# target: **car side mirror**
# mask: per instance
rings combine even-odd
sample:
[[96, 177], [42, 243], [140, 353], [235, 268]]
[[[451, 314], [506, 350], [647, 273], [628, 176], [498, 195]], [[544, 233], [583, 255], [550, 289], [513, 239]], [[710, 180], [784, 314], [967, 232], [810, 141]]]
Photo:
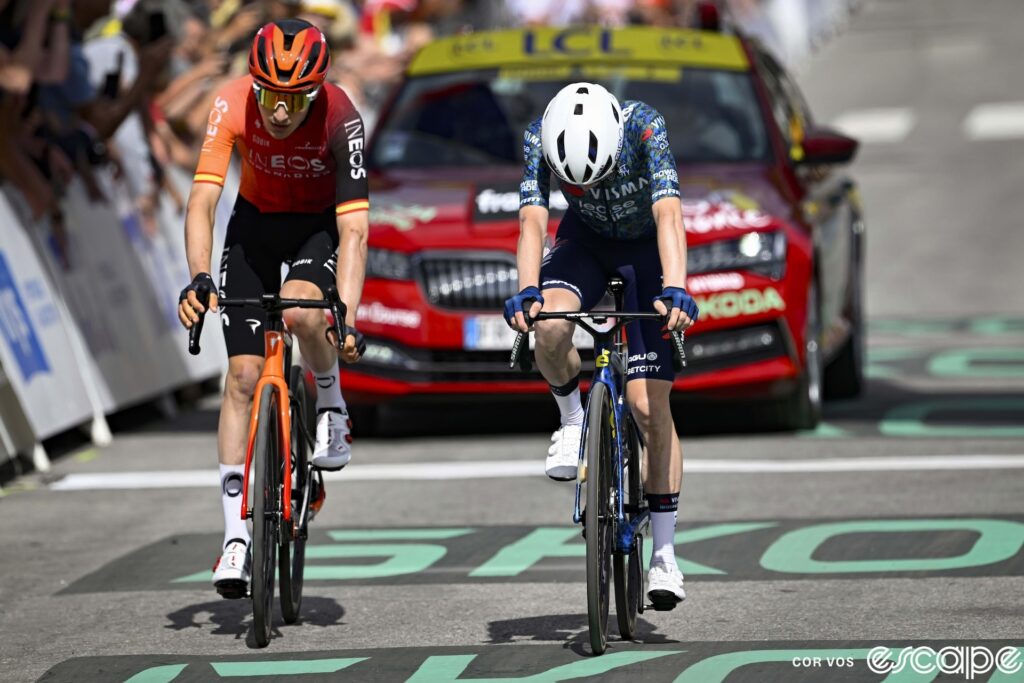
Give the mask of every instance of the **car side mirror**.
[[859, 146], [859, 142], [830, 128], [824, 127], [816, 127], [808, 130], [801, 144], [803, 153], [802, 158], [798, 160], [799, 165], [841, 164], [850, 162], [854, 158]]

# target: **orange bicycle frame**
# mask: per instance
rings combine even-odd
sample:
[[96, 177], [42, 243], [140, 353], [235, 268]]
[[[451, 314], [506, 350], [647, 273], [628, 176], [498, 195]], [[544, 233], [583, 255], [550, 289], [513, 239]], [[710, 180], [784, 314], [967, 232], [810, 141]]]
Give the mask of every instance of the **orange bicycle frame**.
[[244, 521], [249, 516], [248, 497], [250, 471], [259, 419], [259, 398], [264, 387], [269, 384], [273, 387], [278, 399], [279, 453], [284, 460], [282, 511], [284, 521], [291, 522], [291, 454], [290, 450], [291, 430], [290, 400], [286, 377], [285, 358], [286, 347], [292, 343], [287, 333], [280, 331], [266, 331], [265, 336], [265, 361], [261, 375], [256, 385], [251, 413], [248, 441], [244, 470], [244, 484], [242, 490], [241, 517]]

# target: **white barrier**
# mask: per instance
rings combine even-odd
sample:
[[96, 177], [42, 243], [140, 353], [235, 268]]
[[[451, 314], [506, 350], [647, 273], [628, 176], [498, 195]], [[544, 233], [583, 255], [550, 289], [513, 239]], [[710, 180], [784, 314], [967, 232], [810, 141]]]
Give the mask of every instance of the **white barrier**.
[[[5, 196], [0, 193], [0, 357], [8, 378], [37, 441], [93, 419], [95, 412], [73, 346], [72, 335], [45, 267], [40, 261], [18, 216]], [[37, 467], [45, 461], [45, 454], [36, 450]]]

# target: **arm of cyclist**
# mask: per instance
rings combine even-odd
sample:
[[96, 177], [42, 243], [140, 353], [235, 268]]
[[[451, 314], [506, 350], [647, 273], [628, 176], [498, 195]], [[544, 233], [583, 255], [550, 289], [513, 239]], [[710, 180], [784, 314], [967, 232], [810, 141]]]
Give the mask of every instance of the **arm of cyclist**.
[[365, 276], [365, 268], [367, 256], [367, 242], [369, 230], [368, 210], [361, 210], [336, 216], [339, 235], [339, 245], [337, 279], [337, 285], [339, 296], [347, 308], [345, 324], [349, 329], [340, 352], [341, 359], [348, 363], [353, 363], [359, 360], [360, 354], [358, 350], [359, 340], [355, 330], [358, 307], [360, 302]]
[[208, 306], [209, 310], [216, 310], [218, 304], [217, 289], [213, 279], [209, 272], [212, 250], [214, 215], [222, 190], [219, 185], [196, 181], [193, 185], [188, 201], [185, 226], [186, 253], [192, 282], [182, 291], [179, 303], [178, 316], [184, 327], [191, 328], [207, 310], [197, 296], [197, 289], [209, 294]]
[[[690, 327], [697, 319], [698, 311], [695, 301], [685, 290], [687, 257], [685, 233], [680, 199], [676, 197], [664, 197], [653, 204], [653, 212], [657, 228], [657, 239], [663, 275], [663, 292], [654, 302], [654, 307], [660, 314], [668, 316], [667, 327], [670, 331], [681, 331]], [[671, 300], [670, 309], [662, 299]]]
[[517, 252], [517, 264], [520, 292], [505, 301], [504, 317], [507, 323], [514, 329], [521, 332], [528, 332], [529, 326], [523, 312], [534, 318], [543, 308], [544, 300], [539, 289], [539, 283], [541, 263], [548, 219], [548, 209], [542, 206], [528, 205], [520, 208], [520, 234]]

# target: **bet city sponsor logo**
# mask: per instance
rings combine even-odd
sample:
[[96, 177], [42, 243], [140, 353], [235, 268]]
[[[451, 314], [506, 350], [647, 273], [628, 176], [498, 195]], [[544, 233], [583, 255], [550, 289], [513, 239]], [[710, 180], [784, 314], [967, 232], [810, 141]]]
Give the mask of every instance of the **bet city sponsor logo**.
[[700, 311], [700, 316], [705, 319], [729, 319], [741, 316], [762, 314], [774, 311], [781, 312], [786, 310], [785, 301], [774, 287], [768, 287], [762, 290], [751, 288], [738, 291], [731, 291], [694, 297]]
[[983, 646], [947, 646], [937, 650], [928, 646], [904, 648], [895, 652], [889, 647], [879, 646], [870, 650], [866, 660], [868, 668], [874, 673], [896, 675], [908, 669], [922, 676], [941, 674], [962, 676], [967, 680], [973, 680], [980, 674], [987, 674], [995, 670], [1008, 675], [1020, 673], [1024, 667], [1020, 648], [1008, 646], [996, 651]]

